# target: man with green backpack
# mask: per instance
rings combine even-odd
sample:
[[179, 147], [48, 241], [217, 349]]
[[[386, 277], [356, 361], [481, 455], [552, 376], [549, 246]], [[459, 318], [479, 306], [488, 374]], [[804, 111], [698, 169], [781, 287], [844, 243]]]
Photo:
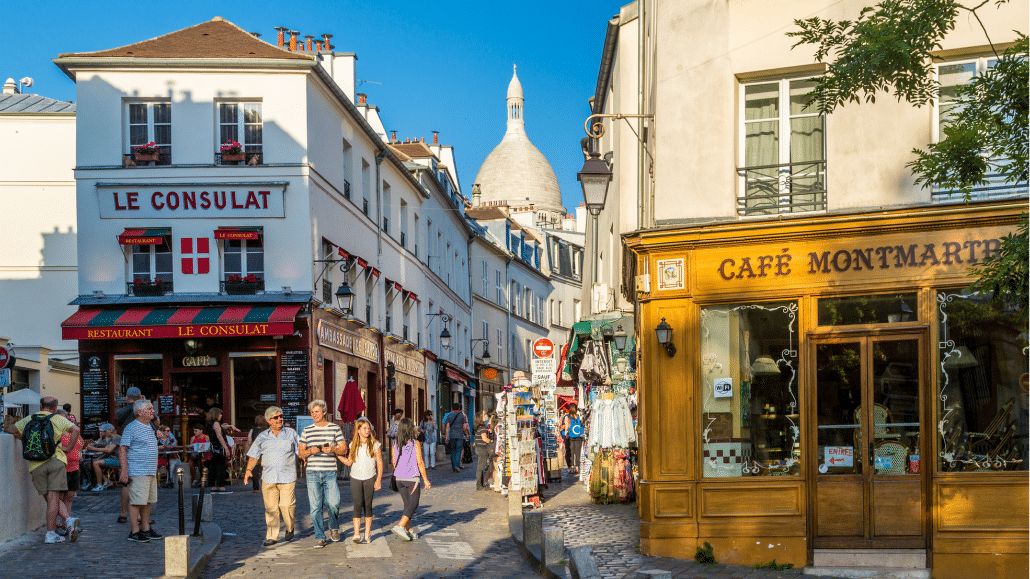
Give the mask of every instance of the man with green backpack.
[[[80, 432], [78, 427], [62, 416], [55, 413], [58, 406], [58, 399], [48, 396], [41, 399], [39, 412], [29, 417], [24, 418], [8, 429], [9, 433], [23, 441], [23, 457], [29, 461], [29, 467], [34, 487], [47, 502], [46, 520], [47, 531], [44, 543], [63, 543], [66, 539], [55, 532], [62, 493], [68, 490], [66, 472], [67, 458], [65, 453], [71, 450], [79, 439]], [[72, 540], [78, 537], [78, 520], [71, 516], [66, 522]], [[70, 434], [68, 445], [63, 447], [60, 444], [61, 437], [65, 432]]]

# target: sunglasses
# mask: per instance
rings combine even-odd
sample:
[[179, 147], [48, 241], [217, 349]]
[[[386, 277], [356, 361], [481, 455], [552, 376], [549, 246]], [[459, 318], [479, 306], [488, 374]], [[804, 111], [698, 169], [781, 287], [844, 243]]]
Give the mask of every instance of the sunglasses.
[[270, 418], [270, 420], [279, 420], [283, 419], [283, 415], [279, 414], [281, 415], [276, 415]]

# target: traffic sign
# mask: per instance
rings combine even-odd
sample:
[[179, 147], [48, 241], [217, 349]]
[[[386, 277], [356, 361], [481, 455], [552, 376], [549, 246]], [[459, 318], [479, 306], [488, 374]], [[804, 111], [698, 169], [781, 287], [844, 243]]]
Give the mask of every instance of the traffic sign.
[[0, 369], [8, 368], [13, 366], [16, 358], [12, 350], [5, 346], [0, 346]]
[[534, 356], [538, 358], [549, 358], [553, 355], [554, 349], [554, 344], [549, 338], [540, 338], [533, 343], [533, 350]]

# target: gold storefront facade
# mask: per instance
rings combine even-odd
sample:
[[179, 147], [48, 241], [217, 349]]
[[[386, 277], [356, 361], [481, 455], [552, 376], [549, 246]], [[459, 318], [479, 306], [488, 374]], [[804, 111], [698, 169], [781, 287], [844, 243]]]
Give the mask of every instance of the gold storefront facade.
[[[772, 560], [810, 566], [817, 549], [903, 549], [925, 554], [934, 577], [1027, 576], [1028, 533], [1026, 313], [964, 291], [971, 281], [970, 268], [998, 249], [1001, 239], [1016, 230], [1027, 209], [1026, 200], [798, 217], [787, 220], [721, 223], [631, 234], [625, 240], [649, 281], [649, 292], [639, 294], [641, 376], [639, 406], [641, 553], [662, 556], [689, 556], [707, 540], [720, 563], [763, 564]], [[665, 319], [677, 351], [670, 358], [652, 331]]]

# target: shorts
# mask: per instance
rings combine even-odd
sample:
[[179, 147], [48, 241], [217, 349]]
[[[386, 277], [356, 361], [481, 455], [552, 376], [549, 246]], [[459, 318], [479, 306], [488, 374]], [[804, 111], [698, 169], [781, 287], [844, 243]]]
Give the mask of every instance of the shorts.
[[67, 489], [68, 492], [74, 492], [79, 491], [81, 487], [80, 482], [80, 473], [78, 469], [73, 471], [66, 471]]
[[120, 463], [118, 458], [113, 456], [109, 456], [97, 460], [100, 460], [103, 467], [116, 468], [120, 468]]
[[128, 486], [129, 490], [129, 504], [135, 506], [143, 506], [157, 502], [157, 491], [158, 493], [157, 478], [154, 474], [147, 476], [132, 476]]
[[63, 492], [67, 491], [67, 486], [66, 465], [56, 457], [52, 457], [31, 471], [31, 475], [34, 488], [41, 496], [45, 496], [49, 492]]

